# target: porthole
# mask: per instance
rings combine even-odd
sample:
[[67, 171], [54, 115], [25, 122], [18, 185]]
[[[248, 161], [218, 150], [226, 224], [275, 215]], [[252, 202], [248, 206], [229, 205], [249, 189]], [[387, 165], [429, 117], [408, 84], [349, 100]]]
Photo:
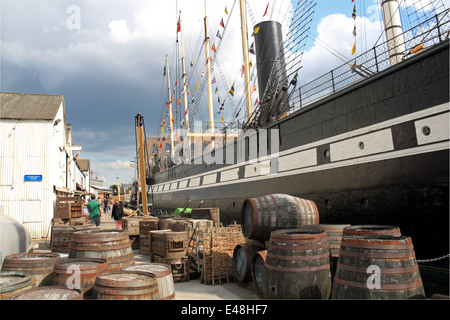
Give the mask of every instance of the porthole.
[[422, 133], [426, 136], [430, 135], [431, 131], [430, 127], [428, 126], [424, 126], [422, 129]]
[[325, 158], [330, 158], [330, 152], [327, 148], [327, 150], [325, 150], [324, 154]]
[[365, 146], [364, 142], [360, 141], [362, 142], [359, 142], [359, 148], [362, 150], [364, 150]]
[[331, 207], [331, 200], [327, 199], [325, 202], [325, 207], [328, 209], [332, 208]]

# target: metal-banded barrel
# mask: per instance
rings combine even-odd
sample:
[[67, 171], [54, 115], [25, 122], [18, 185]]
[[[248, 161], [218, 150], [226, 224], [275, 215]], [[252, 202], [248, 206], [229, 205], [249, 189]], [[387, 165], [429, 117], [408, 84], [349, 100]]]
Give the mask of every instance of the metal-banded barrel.
[[62, 286], [41, 286], [43, 287], [34, 288], [27, 290], [23, 291], [12, 296], [10, 300], [82, 300], [83, 296], [79, 290], [73, 289], [72, 290]]
[[175, 290], [174, 283], [171, 266], [165, 264], [159, 263], [144, 263], [136, 265], [127, 267], [122, 270], [127, 271], [134, 271], [149, 272], [155, 275], [157, 280], [158, 286], [159, 296], [160, 300], [175, 300]]
[[61, 260], [61, 255], [54, 253], [19, 253], [6, 256], [3, 263], [2, 271], [12, 271], [21, 272], [30, 275], [32, 286], [34, 288], [40, 286], [51, 285], [52, 275], [54, 269], [54, 265]]
[[331, 299], [402, 299], [425, 298], [423, 285], [416, 260], [413, 245], [410, 237], [385, 235], [356, 235], [352, 236], [344, 236], [342, 241], [339, 259], [333, 285]]
[[252, 244], [246, 243], [237, 244], [233, 251], [233, 257], [232, 261], [234, 273], [237, 280], [245, 282], [252, 280], [251, 273], [251, 264], [253, 255], [257, 252], [258, 248]]
[[351, 236], [372, 235], [382, 235], [401, 236], [400, 228], [398, 226], [384, 225], [354, 225], [352, 226], [348, 226], [343, 229], [343, 236]]
[[84, 294], [90, 292], [95, 283], [96, 277], [97, 275], [108, 271], [109, 266], [106, 259], [82, 258], [71, 258], [62, 260], [58, 263], [55, 264], [53, 275], [53, 284], [59, 286], [65, 286], [69, 288], [75, 288], [80, 290]]
[[260, 197], [245, 199], [243, 208], [242, 225], [243, 233], [246, 238], [264, 242], [269, 240], [271, 232], [277, 230], [286, 229], [300, 228], [305, 225], [314, 224], [319, 224], [319, 213], [317, 207], [313, 201], [303, 199], [289, 195], [283, 194], [271, 194]]
[[262, 276], [263, 278], [264, 267], [267, 256], [267, 250], [260, 250], [253, 255], [251, 264], [252, 272], [252, 280], [255, 288], [258, 293], [263, 294], [263, 281]]
[[5, 300], [10, 299], [13, 295], [25, 290], [32, 288], [31, 279], [29, 275], [22, 272], [6, 271], [4, 272], [0, 272], [0, 300]]
[[100, 300], [159, 300], [158, 284], [155, 275], [149, 272], [131, 271], [114, 271], [101, 274], [97, 276], [93, 290], [93, 298]]
[[127, 232], [122, 230], [114, 229], [101, 230], [97, 229], [92, 229], [90, 230], [86, 230], [74, 232], [71, 237], [71, 242], [69, 258], [85, 258], [106, 259], [109, 266], [109, 271], [117, 270], [118, 271], [127, 266], [134, 265], [135, 262], [130, 240]]
[[280, 230], [272, 232], [270, 240], [267, 244], [267, 255], [262, 280], [263, 294], [265, 299], [329, 299], [331, 288], [330, 261], [329, 244], [326, 234], [323, 230], [309, 229], [289, 229], [287, 230]]

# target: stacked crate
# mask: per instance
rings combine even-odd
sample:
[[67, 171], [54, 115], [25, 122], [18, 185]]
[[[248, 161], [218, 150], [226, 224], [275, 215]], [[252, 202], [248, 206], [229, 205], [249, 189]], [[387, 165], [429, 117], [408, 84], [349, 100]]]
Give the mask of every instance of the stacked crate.
[[152, 219], [144, 219], [139, 221], [139, 253], [141, 254], [150, 255], [150, 231], [158, 230], [159, 226], [159, 220], [158, 218], [154, 218]]
[[58, 196], [55, 204], [54, 219], [53, 224], [67, 224], [72, 226], [85, 224], [85, 218], [83, 218], [83, 202], [80, 197], [62, 197]]
[[165, 230], [158, 230], [150, 231], [149, 235], [150, 237], [150, 247], [151, 261], [153, 262], [162, 263], [171, 266], [174, 282], [187, 281], [189, 280], [189, 263], [188, 258], [186, 255], [188, 243], [188, 235], [187, 231], [172, 231], [167, 229]]
[[69, 226], [71, 225], [52, 225], [51, 237], [50, 242], [51, 252], [62, 253], [69, 253], [70, 251], [71, 240], [71, 236], [74, 232], [94, 228], [99, 228], [93, 225]]
[[233, 252], [236, 245], [245, 241], [240, 225], [232, 225], [227, 227], [215, 227], [206, 229], [202, 231], [203, 251], [203, 272], [202, 279], [205, 284], [210, 284], [214, 285], [235, 280], [232, 259], [233, 261]]

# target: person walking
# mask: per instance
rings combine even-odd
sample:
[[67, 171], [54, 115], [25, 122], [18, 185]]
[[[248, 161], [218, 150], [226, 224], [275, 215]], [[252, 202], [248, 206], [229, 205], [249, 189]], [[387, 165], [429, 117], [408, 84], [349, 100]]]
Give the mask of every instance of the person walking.
[[89, 216], [90, 222], [91, 224], [95, 224], [97, 227], [100, 226], [100, 220], [102, 212], [101, 211], [101, 207], [99, 203], [96, 199], [95, 201], [95, 195], [92, 195], [91, 197], [91, 201], [88, 203], [87, 208], [89, 212]]
[[122, 219], [124, 215], [123, 208], [123, 202], [121, 201], [120, 200], [118, 204], [116, 199], [112, 209], [111, 219], [112, 217], [115, 221], [116, 225], [116, 229], [122, 229]]
[[109, 200], [108, 198], [105, 198], [104, 203], [104, 212], [106, 213], [108, 212]]

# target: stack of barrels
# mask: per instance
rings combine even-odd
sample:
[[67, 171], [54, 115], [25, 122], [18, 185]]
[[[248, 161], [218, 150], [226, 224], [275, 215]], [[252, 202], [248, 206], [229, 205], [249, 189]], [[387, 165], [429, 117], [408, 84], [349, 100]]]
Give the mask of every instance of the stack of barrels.
[[57, 299], [66, 300], [96, 299], [107, 300], [147, 300], [174, 299], [175, 295], [170, 267], [162, 265], [151, 265], [134, 269], [135, 262], [128, 233], [123, 230], [112, 230], [91, 229], [74, 232], [71, 236], [69, 259], [61, 259], [60, 254], [50, 253], [22, 253], [5, 256], [0, 279], [0, 299], [25, 300], [53, 300]]
[[255, 289], [267, 299], [400, 299], [425, 298], [424, 291], [410, 236], [402, 236], [398, 227], [379, 225], [319, 224], [319, 214], [314, 202], [283, 194], [273, 194], [245, 200], [243, 208], [243, 233], [247, 241], [235, 247], [233, 257], [234, 272], [237, 279], [244, 282], [252, 281]]

